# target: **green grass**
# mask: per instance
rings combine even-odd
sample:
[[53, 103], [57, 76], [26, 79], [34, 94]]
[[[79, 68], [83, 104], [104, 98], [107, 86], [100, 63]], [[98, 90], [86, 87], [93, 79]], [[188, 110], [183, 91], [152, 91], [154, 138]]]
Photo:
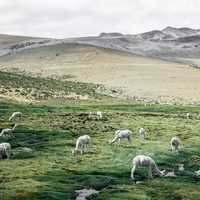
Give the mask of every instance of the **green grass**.
[[[35, 104], [21, 104], [4, 99], [0, 99], [0, 128], [13, 126], [7, 120], [10, 114], [14, 111], [22, 111], [24, 115], [16, 131], [16, 137], [9, 139], [0, 139], [0, 142], [10, 142], [12, 146], [14, 155], [11, 160], [0, 160], [0, 199], [5, 200], [63, 200], [75, 198], [75, 190], [91, 187], [101, 191], [100, 193], [90, 197], [90, 199], [101, 200], [109, 199], [116, 200], [159, 200], [198, 200], [200, 197], [200, 182], [194, 177], [193, 172], [200, 168], [200, 121], [197, 117], [199, 106], [146, 105], [136, 102], [124, 102], [120, 100], [100, 101], [54, 101], [42, 102]], [[143, 182], [140, 184], [135, 184], [130, 178], [131, 163], [134, 156], [139, 154], [146, 154], [152, 156], [156, 161], [161, 169], [165, 169], [169, 171], [173, 170], [177, 171], [177, 164], [181, 163], [185, 163], [185, 171], [181, 173], [177, 172], [178, 178], [166, 178], [157, 176], [152, 180], [147, 180], [145, 168], [138, 169], [136, 175], [136, 179]], [[71, 150], [74, 146], [77, 137], [85, 133], [90, 134], [92, 138], [91, 152], [82, 156], [79, 155], [71, 156]], [[121, 146], [115, 145], [109, 146], [108, 142], [113, 136], [114, 130], [120, 128], [129, 128], [134, 132], [132, 144], [123, 141]], [[169, 141], [173, 135], [177, 135], [181, 138], [182, 144], [182, 148], [179, 154], [172, 154], [169, 150]], [[93, 110], [101, 110], [105, 112], [104, 119], [100, 121], [88, 120], [86, 112]], [[146, 141], [140, 141], [138, 135], [138, 129], [143, 126], [147, 131], [148, 135]], [[193, 119], [187, 120], [185, 116], [186, 111], [193, 113]], [[22, 147], [32, 148], [32, 152], [23, 152]]]

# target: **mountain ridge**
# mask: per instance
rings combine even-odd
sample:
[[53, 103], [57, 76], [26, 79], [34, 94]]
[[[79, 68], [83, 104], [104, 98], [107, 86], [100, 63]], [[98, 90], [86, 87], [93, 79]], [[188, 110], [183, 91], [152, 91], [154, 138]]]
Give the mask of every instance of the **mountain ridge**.
[[57, 44], [70, 43], [77, 43], [84, 44], [116, 50], [124, 51], [135, 55], [165, 59], [171, 61], [181, 62], [197, 66], [200, 66], [200, 61], [199, 57], [200, 53], [200, 29], [194, 29], [186, 27], [176, 28], [171, 26], [167, 26], [167, 27], [161, 30], [153, 30], [148, 32], [137, 34], [124, 34], [116, 32], [107, 33], [103, 32], [97, 36], [93, 36], [74, 38], [59, 39], [39, 38], [35, 38], [28, 40], [26, 38], [16, 42], [11, 42], [6, 46], [0, 44], [0, 57], [5, 55], [30, 49], [37, 48], [44, 46], [49, 46]]

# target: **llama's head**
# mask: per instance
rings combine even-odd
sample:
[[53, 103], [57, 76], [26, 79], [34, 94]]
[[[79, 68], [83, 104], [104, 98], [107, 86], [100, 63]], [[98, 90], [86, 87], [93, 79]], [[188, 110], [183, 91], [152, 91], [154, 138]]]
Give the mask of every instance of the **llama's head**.
[[75, 149], [71, 149], [72, 155], [76, 154], [75, 153]]
[[111, 145], [112, 144], [112, 140], [108, 141], [108, 144]]

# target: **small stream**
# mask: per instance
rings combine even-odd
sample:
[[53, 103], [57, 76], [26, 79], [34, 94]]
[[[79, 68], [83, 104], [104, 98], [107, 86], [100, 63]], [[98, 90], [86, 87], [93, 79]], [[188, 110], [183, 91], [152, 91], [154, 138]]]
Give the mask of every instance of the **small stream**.
[[75, 191], [78, 196], [77, 195], [76, 200], [87, 200], [87, 197], [91, 196], [90, 195], [99, 193], [99, 191], [92, 189], [83, 189], [81, 190], [77, 190]]

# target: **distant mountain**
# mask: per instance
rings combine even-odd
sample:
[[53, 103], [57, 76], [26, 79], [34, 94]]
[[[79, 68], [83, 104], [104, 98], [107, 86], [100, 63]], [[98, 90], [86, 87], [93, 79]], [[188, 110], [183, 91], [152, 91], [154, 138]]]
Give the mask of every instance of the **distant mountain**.
[[198, 29], [193, 29], [184, 27], [182, 28], [176, 28], [168, 26], [169, 27], [167, 27], [161, 31], [165, 34], [167, 34], [174, 38], [185, 37], [195, 35], [200, 34], [200, 30]]
[[200, 34], [200, 30], [198, 29], [193, 29], [182, 27], [184, 28], [175, 28], [169, 26], [162, 30], [155, 30], [148, 32], [143, 33], [135, 35], [136, 38], [146, 40], [171, 40], [179, 38], [191, 36], [198, 35]]
[[65, 42], [71, 41], [84, 44], [88, 44], [100, 47], [108, 48], [112, 49], [125, 51], [136, 55], [140, 55], [150, 57], [154, 57], [174, 61], [182, 62], [200, 66], [200, 29], [193, 29], [184, 27], [182, 28], [176, 28], [168, 26], [162, 30], [155, 30], [139, 34], [129, 35], [125, 35], [117, 33], [109, 33], [99, 35], [101, 36], [94, 37], [80, 38], [66, 39]]
[[152, 31], [136, 35], [135, 34], [136, 38], [140, 39], [149, 40], [160, 40], [171, 39], [175, 38], [170, 34], [167, 34], [159, 30], [156, 30]]
[[[139, 34], [126, 35], [121, 33], [114, 32], [108, 33], [103, 32], [99, 36], [62, 39], [58, 40], [54, 39], [48, 39], [28, 38], [17, 40], [13, 43], [11, 42], [2, 48], [1, 43], [0, 44], [0, 55], [10, 54], [21, 51], [34, 48], [38, 48], [44, 46], [49, 46], [57, 44], [70, 43], [88, 44], [93, 46], [100, 47], [128, 52], [136, 55], [140, 55], [148, 57], [153, 57], [165, 59], [172, 61], [188, 62], [196, 65], [200, 66], [200, 29], [193, 29], [185, 27], [181, 28], [177, 28], [168, 26], [162, 30], [155, 30]], [[1, 34], [0, 36], [0, 42], [1, 40]], [[5, 44], [5, 40], [3, 39], [3, 40]]]

